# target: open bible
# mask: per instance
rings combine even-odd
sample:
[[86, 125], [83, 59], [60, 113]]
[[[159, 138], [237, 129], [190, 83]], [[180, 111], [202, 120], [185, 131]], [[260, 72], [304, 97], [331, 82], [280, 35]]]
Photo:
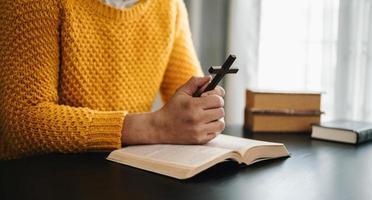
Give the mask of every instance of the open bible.
[[219, 136], [204, 145], [172, 145], [164, 144], [131, 146], [113, 151], [107, 158], [109, 160], [141, 169], [180, 179], [187, 179], [218, 163], [229, 159], [249, 165], [259, 161], [288, 156], [288, 152], [285, 146], [280, 143], [265, 142], [220, 134]]

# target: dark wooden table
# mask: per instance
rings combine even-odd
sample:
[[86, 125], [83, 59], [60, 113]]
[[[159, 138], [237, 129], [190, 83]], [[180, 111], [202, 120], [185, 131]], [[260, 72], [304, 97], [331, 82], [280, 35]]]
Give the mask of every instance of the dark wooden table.
[[291, 154], [290, 158], [266, 161], [249, 166], [239, 165], [232, 161], [219, 164], [190, 179], [182, 181], [140, 170], [104, 160], [108, 153], [98, 153], [67, 155], [46, 155], [10, 161], [0, 162], [0, 200], [13, 199], [106, 199], [110, 200], [119, 199], [211, 199], [286, 199], [334, 199], [341, 200], [372, 199], [372, 142], [358, 146], [314, 140], [311, 140], [308, 134], [275, 134], [271, 133], [251, 134], [243, 131], [241, 127], [230, 127], [225, 130], [226, 134], [249, 137], [258, 139], [285, 143]]

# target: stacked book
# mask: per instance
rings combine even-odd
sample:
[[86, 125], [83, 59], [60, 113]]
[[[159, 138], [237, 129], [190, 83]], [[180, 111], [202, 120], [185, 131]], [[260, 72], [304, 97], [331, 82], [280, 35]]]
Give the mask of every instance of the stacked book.
[[284, 92], [260, 90], [246, 90], [245, 122], [244, 126], [247, 129], [254, 132], [310, 132], [313, 124], [319, 124], [321, 115], [322, 113], [320, 109], [321, 93], [313, 92], [298, 92], [290, 91]]

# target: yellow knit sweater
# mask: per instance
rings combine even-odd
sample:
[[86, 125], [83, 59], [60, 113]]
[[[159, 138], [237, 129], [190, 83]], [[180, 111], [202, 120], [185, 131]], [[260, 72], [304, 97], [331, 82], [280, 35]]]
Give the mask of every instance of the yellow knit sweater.
[[168, 100], [179, 86], [192, 76], [202, 73], [192, 44], [185, 6], [181, 0], [144, 0], [129, 9], [119, 10], [104, 4], [97, 0], [0, 0], [0, 159], [11, 159], [29, 155], [56, 152], [77, 152], [110, 150], [121, 147], [121, 132], [126, 112], [149, 112], [159, 89], [164, 102]]

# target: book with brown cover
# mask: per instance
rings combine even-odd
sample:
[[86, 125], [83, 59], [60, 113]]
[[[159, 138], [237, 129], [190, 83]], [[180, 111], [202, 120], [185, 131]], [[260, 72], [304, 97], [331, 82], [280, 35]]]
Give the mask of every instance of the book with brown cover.
[[245, 128], [255, 132], [307, 132], [311, 131], [311, 125], [320, 123], [321, 110], [320, 112], [321, 93], [313, 92], [288, 91], [284, 92], [261, 90], [247, 90], [246, 95], [245, 122]]

